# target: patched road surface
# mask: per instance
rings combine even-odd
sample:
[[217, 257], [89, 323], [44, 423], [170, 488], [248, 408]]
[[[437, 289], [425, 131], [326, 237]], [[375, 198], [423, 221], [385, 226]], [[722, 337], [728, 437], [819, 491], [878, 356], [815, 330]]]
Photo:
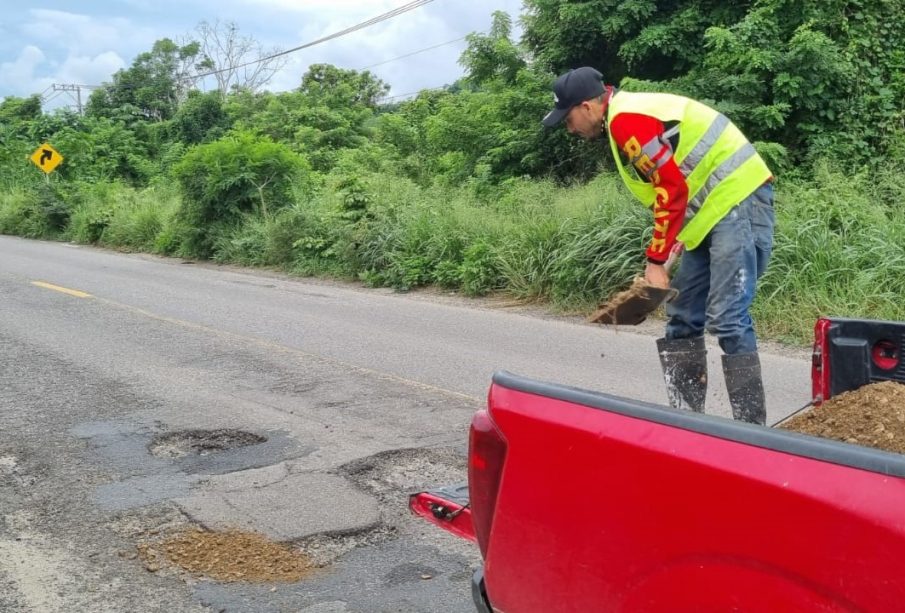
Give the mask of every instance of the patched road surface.
[[[657, 402], [665, 401], [652, 337], [641, 334], [605, 332], [574, 321], [472, 305], [453, 299], [428, 299], [142, 256], [0, 236], [0, 612], [201, 611], [343, 613], [471, 611], [470, 577], [480, 561], [475, 547], [409, 515], [406, 505], [409, 492], [464, 480], [468, 424], [496, 368]], [[773, 420], [807, 401], [808, 365], [802, 355], [771, 356], [764, 359]], [[721, 412], [719, 391], [713, 391], [714, 412]], [[198, 529], [228, 536], [204, 535]]]

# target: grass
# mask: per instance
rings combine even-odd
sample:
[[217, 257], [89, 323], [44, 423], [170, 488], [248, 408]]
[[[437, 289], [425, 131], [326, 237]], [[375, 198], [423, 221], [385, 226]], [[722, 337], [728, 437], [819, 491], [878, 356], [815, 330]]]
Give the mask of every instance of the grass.
[[71, 195], [72, 206], [70, 220], [61, 237], [75, 242], [96, 244], [128, 250], [164, 253], [169, 252], [166, 239], [172, 231], [176, 211], [179, 205], [179, 195], [174, 187], [166, 185], [156, 185], [140, 190], [117, 183], [78, 184]]
[[767, 336], [800, 342], [808, 339], [815, 319], [820, 316], [837, 316], [905, 320], [905, 261], [905, 213], [885, 195], [890, 186], [876, 177], [852, 177], [824, 166], [819, 168], [813, 184], [787, 184], [777, 190], [777, 225], [773, 258], [762, 280], [753, 312], [762, 330]]
[[[561, 311], [586, 312], [600, 299], [627, 286], [644, 267], [643, 250], [650, 237], [650, 213], [628, 197], [617, 177], [604, 174], [586, 185], [562, 187], [543, 180], [515, 179], [491, 192], [439, 186], [424, 188], [397, 176], [366, 174], [353, 178], [327, 176], [318, 189], [300, 191], [293, 202], [264, 216], [252, 214], [237, 222], [214, 226], [213, 260], [253, 266], [274, 266], [298, 274], [351, 278], [403, 290], [433, 283], [472, 295], [501, 290], [521, 299], [544, 301]], [[809, 341], [814, 320], [821, 315], [905, 320], [905, 215], [894, 196], [904, 189], [902, 173], [851, 176], [824, 164], [810, 178], [780, 180], [776, 190], [777, 225], [773, 257], [761, 284], [753, 311], [761, 337], [800, 343]], [[185, 254], [185, 236], [195, 230], [178, 225], [180, 197], [174, 186], [162, 184], [140, 190], [117, 184], [98, 184], [48, 192], [17, 185], [0, 196], [0, 232], [36, 237], [52, 237], [133, 250]]]

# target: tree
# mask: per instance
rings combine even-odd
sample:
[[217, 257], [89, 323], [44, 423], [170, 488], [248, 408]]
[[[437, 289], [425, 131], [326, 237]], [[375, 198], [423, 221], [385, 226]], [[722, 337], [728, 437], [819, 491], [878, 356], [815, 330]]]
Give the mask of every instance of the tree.
[[138, 55], [130, 68], [121, 70], [114, 74], [112, 83], [106, 84], [92, 92], [87, 105], [87, 115], [135, 120], [162, 121], [171, 118], [193, 85], [200, 56], [200, 43], [194, 42], [181, 46], [166, 38], [155, 42], [151, 50]]
[[701, 62], [678, 82], [681, 86], [712, 98], [723, 108], [734, 111], [734, 116], [753, 137], [780, 142], [797, 150], [800, 156], [810, 151], [822, 156], [828, 152], [848, 161], [860, 162], [880, 157], [901, 132], [905, 115], [901, 103], [905, 92], [905, 7], [895, 0], [757, 0], [755, 7], [734, 25], [707, 29], [705, 36], [705, 52]]
[[223, 102], [223, 108], [232, 124], [247, 124], [266, 108], [275, 94], [267, 91], [259, 93], [253, 93], [247, 90], [241, 90], [229, 94]]
[[328, 64], [315, 64], [310, 66], [303, 77], [298, 91], [308, 96], [319, 104], [336, 108], [363, 106], [373, 109], [377, 107], [379, 100], [389, 92], [389, 86], [369, 71], [359, 72], [355, 70], [344, 69]]
[[55, 172], [64, 179], [97, 182], [124, 181], [133, 185], [146, 185], [156, 170], [148, 155], [146, 142], [121, 122], [101, 117], [81, 117], [73, 113], [74, 122], [59, 127], [46, 137], [65, 155], [66, 161]]
[[752, 139], [782, 143], [799, 160], [813, 152], [859, 163], [879, 156], [900, 138], [905, 115], [901, 103], [905, 95], [905, 5], [896, 0], [758, 0], [730, 3], [707, 0], [525, 0], [526, 9], [524, 41], [539, 65], [555, 74], [583, 64], [598, 67], [609, 82], [637, 89], [676, 92], [708, 101], [731, 117]]
[[275, 210], [291, 204], [293, 184], [307, 176], [309, 168], [305, 159], [284, 145], [247, 133], [239, 132], [210, 143], [199, 145], [191, 149], [173, 170], [184, 196], [177, 216], [184, 224], [183, 248], [188, 255], [207, 257], [212, 253], [214, 241], [224, 226], [238, 222], [246, 215], [270, 216]]
[[42, 114], [41, 97], [36, 94], [26, 98], [11, 96], [5, 97], [0, 104], [0, 123], [10, 125], [18, 124], [37, 119]]
[[370, 132], [367, 124], [374, 114], [371, 109], [362, 105], [340, 105], [319, 97], [297, 91], [268, 95], [265, 105], [253, 114], [238, 121], [236, 125], [244, 129], [266, 135], [276, 141], [288, 143], [295, 149], [306, 156], [315, 170], [323, 171], [330, 170], [342, 149], [357, 148], [364, 144]]
[[476, 85], [496, 79], [500, 79], [506, 83], [512, 84], [515, 80], [518, 71], [527, 65], [520, 48], [510, 40], [512, 25], [509, 15], [501, 11], [495, 11], [493, 15], [491, 28], [489, 34], [471, 33], [466, 37], [468, 44], [459, 61], [466, 69], [468, 82]]
[[279, 48], [265, 50], [262, 45], [249, 36], [240, 36], [237, 24], [233, 22], [222, 22], [218, 20], [211, 24], [205, 21], [201, 22], [196, 28], [199, 38], [202, 60], [199, 66], [205, 72], [215, 71], [213, 76], [217, 83], [218, 90], [224, 98], [228, 92], [243, 90], [254, 93], [270, 82], [274, 75], [286, 65], [287, 56], [270, 57], [280, 52]]
[[701, 60], [701, 38], [708, 27], [733, 24], [743, 17], [752, 4], [751, 0], [732, 2], [715, 0], [525, 0], [524, 42], [541, 67], [556, 73], [584, 65], [597, 67], [611, 83], [619, 83], [626, 75], [649, 80], [669, 79], [683, 74]]
[[219, 91], [204, 93], [196, 91], [190, 91], [186, 101], [180, 106], [172, 120], [172, 133], [178, 141], [187, 144], [196, 144], [219, 138], [229, 129], [231, 122], [223, 107], [223, 103]]
[[289, 143], [295, 149], [305, 155], [315, 170], [326, 171], [332, 168], [343, 150], [358, 148], [365, 144], [372, 132], [370, 124], [374, 116], [377, 100], [388, 92], [388, 86], [368, 72], [340, 69], [332, 65], [318, 64], [310, 67], [303, 77], [301, 86], [295, 91], [277, 94], [255, 95], [245, 92], [230, 95], [227, 104], [228, 111], [236, 120], [237, 127], [270, 137], [274, 140]]

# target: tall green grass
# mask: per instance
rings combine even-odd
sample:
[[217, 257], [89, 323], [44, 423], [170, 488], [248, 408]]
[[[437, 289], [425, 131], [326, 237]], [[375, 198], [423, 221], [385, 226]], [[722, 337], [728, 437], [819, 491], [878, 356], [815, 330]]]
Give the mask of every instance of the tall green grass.
[[812, 181], [779, 183], [776, 203], [777, 223], [773, 257], [761, 282], [754, 313], [760, 328], [767, 336], [798, 341], [808, 340], [815, 319], [820, 316], [836, 316], [899, 320], [905, 320], [905, 213], [894, 195], [900, 188], [905, 189], [901, 174], [852, 176], [821, 164], [817, 169]]
[[500, 213], [504, 218], [503, 229], [496, 252], [506, 288], [517, 297], [550, 301], [558, 307], [569, 310], [589, 308], [602, 297], [627, 285], [643, 264], [643, 240], [651, 234], [645, 209], [628, 201], [620, 184], [610, 176], [601, 176], [587, 185], [561, 188], [549, 182], [522, 182], [515, 184], [507, 197], [508, 201], [521, 204], [509, 205]]
[[338, 190], [326, 189], [307, 205], [326, 231], [318, 237], [307, 236], [305, 243], [315, 248], [296, 254], [296, 263], [301, 269], [309, 256], [329, 254], [344, 271], [374, 285], [386, 285], [402, 290], [432, 284], [458, 289], [471, 296], [501, 289], [525, 299], [548, 299], [564, 309], [591, 305], [605, 293], [626, 285], [641, 265], [644, 236], [649, 233], [644, 207], [626, 206], [624, 193], [610, 177], [603, 177], [588, 185], [564, 189], [545, 181], [515, 181], [488, 197], [477, 197], [474, 190], [436, 186], [424, 189], [405, 179], [383, 175], [358, 178], [355, 208]]
[[82, 184], [72, 197], [73, 205], [70, 221], [62, 238], [82, 243], [90, 243], [129, 250], [164, 253], [169, 253], [174, 250], [173, 237], [176, 212], [180, 203], [179, 194], [175, 187], [163, 184], [138, 189], [117, 183]]
[[[422, 187], [400, 176], [365, 174], [323, 177], [316, 189], [300, 188], [291, 202], [264, 215], [251, 214], [214, 230], [213, 260], [252, 266], [273, 266], [301, 275], [330, 275], [403, 290], [433, 284], [474, 295], [500, 290], [520, 299], [544, 301], [563, 311], [585, 312], [601, 299], [626, 286], [644, 267], [644, 252], [652, 227], [649, 211], [631, 199], [616, 176], [602, 175], [588, 184], [563, 187], [549, 181], [513, 180], [493, 189], [443, 186]], [[806, 178], [779, 179], [776, 191], [777, 225], [773, 258], [761, 283], [753, 311], [761, 337], [807, 342], [815, 319], [822, 315], [905, 320], [905, 213], [898, 200], [905, 187], [905, 172], [892, 168], [885, 174], [849, 175], [825, 163]], [[177, 223], [181, 197], [173, 185], [161, 184], [140, 190], [118, 184], [95, 184], [41, 192], [33, 187], [15, 187], [0, 195], [0, 232], [47, 238], [52, 237], [133, 250], [181, 254], [184, 237], [195, 230]]]

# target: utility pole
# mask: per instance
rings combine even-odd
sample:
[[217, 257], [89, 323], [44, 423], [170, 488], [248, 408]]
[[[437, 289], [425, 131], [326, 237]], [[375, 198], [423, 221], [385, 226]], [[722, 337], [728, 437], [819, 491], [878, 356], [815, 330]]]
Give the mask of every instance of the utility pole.
[[[79, 84], [53, 84], [50, 89], [54, 92], [70, 92], [71, 97], [71, 92], [75, 92], [75, 99], [79, 116], [83, 114], [83, 110], [81, 93], [81, 89], [84, 88], [89, 90], [97, 88], [98, 86]], [[45, 101], [51, 96], [45, 96], [43, 101]]]

